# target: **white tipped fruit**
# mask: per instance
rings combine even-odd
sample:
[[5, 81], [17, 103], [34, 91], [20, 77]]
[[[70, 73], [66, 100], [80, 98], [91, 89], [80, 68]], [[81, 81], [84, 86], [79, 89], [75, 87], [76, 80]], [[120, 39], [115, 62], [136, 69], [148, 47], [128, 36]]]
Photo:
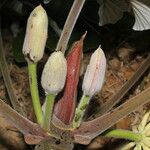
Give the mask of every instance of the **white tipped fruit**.
[[106, 60], [105, 55], [102, 49], [100, 47], [92, 54], [89, 65], [88, 66], [85, 74], [84, 77], [82, 87], [82, 91], [83, 89], [84, 94], [91, 97], [101, 89], [104, 81], [106, 66]]
[[52, 53], [52, 54], [49, 58], [43, 70], [41, 81], [42, 86], [47, 94], [52, 94], [57, 95], [59, 91], [60, 92], [63, 88], [65, 83], [67, 71], [67, 65], [66, 60], [63, 53], [60, 51], [59, 51]]
[[41, 5], [39, 5], [32, 11], [28, 19], [27, 25], [25, 38], [23, 46], [23, 53], [25, 56], [28, 62], [33, 62], [35, 63], [39, 61], [43, 56], [44, 51], [47, 38], [48, 22], [48, 18], [46, 12]]

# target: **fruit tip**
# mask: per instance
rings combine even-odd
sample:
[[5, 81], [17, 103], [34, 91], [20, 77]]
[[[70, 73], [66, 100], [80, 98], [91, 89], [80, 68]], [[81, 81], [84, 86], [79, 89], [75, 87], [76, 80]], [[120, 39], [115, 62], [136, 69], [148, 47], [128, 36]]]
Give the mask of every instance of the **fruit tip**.
[[40, 3], [35, 9], [39, 11], [45, 11], [42, 5]]
[[87, 34], [87, 31], [85, 31], [85, 32], [81, 37], [81, 39], [83, 42]]

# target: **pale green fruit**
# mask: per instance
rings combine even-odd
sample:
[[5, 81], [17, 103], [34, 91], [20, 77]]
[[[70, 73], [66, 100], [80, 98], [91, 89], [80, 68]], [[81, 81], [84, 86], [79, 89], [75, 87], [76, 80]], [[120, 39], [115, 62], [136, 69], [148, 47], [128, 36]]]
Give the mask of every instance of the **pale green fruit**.
[[52, 94], [57, 95], [63, 88], [65, 84], [66, 77], [67, 71], [67, 63], [63, 53], [60, 51], [59, 51], [52, 53], [52, 54], [49, 58], [47, 62], [44, 67], [41, 79], [41, 83], [43, 88], [47, 94]]
[[27, 25], [25, 38], [23, 46], [23, 52], [28, 62], [33, 62], [35, 63], [39, 61], [43, 56], [46, 43], [47, 38], [48, 24], [48, 18], [46, 12], [41, 5], [39, 5], [32, 11], [28, 19]]
[[92, 55], [90, 61], [90, 62], [85, 73], [83, 81], [82, 89], [85, 95], [92, 97], [90, 96], [92, 96], [99, 91], [100, 91], [104, 82], [105, 73], [106, 67], [106, 60], [105, 55], [102, 49], [99, 47]]

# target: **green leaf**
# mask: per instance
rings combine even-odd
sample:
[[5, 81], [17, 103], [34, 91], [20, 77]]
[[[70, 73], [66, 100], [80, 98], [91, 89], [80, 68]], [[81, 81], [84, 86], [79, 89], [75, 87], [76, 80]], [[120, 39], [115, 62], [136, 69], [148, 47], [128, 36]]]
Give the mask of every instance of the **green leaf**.
[[24, 31], [20, 31], [17, 36], [13, 41], [13, 44], [12, 49], [14, 58], [16, 61], [16, 62], [20, 63], [25, 62], [25, 60], [24, 56], [22, 52], [22, 48], [24, 40], [25, 32]]
[[55, 50], [57, 42], [58, 42], [58, 37], [54, 31], [50, 28], [49, 28], [48, 32], [48, 36], [46, 44], [46, 48], [47, 48], [51, 51]]

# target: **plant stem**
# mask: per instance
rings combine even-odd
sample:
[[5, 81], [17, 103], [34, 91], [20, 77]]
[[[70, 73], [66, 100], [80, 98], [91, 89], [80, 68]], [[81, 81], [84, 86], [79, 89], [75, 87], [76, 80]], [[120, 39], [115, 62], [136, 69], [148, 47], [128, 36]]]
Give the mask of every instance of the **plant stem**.
[[50, 127], [50, 123], [52, 116], [53, 107], [54, 105], [55, 95], [51, 94], [48, 94], [46, 97], [46, 105], [44, 117], [43, 124], [43, 128], [48, 131], [49, 131]]
[[109, 130], [103, 133], [102, 135], [106, 136], [107, 137], [112, 137], [116, 138], [127, 139], [133, 141], [138, 142], [142, 140], [142, 134], [138, 133], [134, 133], [134, 132], [128, 130], [116, 129], [114, 130], [109, 131], [111, 130]]
[[41, 125], [43, 121], [43, 117], [42, 110], [40, 102], [39, 95], [37, 80], [37, 64], [35, 63], [28, 63], [29, 79], [30, 83], [30, 87], [32, 99], [34, 109], [37, 120], [37, 122]]
[[70, 11], [68, 15], [67, 19], [63, 28], [63, 30], [59, 39], [56, 49], [56, 51], [60, 51], [59, 50], [65, 53], [69, 39], [70, 39], [70, 36], [74, 27], [74, 26], [79, 15], [85, 1], [86, 0], [74, 0], [74, 2]]
[[79, 126], [81, 123], [86, 109], [88, 104], [89, 104], [90, 98], [90, 97], [85, 95], [84, 93], [81, 99], [77, 108], [76, 107], [75, 116], [73, 122], [73, 127], [75, 128], [79, 127]]

